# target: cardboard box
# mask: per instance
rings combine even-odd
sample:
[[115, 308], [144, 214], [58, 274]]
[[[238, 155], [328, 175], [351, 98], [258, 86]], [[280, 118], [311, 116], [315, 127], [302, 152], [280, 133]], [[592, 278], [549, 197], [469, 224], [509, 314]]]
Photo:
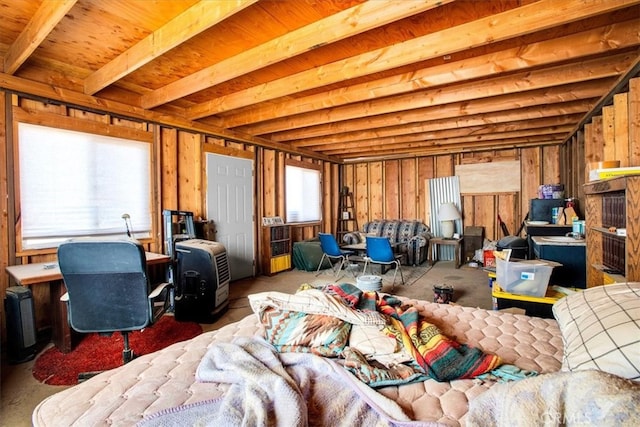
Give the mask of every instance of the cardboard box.
[[594, 169], [589, 171], [589, 179], [590, 181], [606, 179], [611, 178], [628, 175], [640, 175], [640, 167], [636, 166], [634, 167], [605, 168], [599, 169]]
[[484, 250], [483, 253], [483, 261], [484, 267], [494, 267], [496, 266], [495, 257], [493, 253], [493, 249], [489, 250]]

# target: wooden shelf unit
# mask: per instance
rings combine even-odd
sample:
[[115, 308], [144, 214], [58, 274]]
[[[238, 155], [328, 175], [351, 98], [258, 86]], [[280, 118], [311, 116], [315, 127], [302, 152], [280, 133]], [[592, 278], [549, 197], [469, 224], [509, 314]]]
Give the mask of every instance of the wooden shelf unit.
[[290, 226], [288, 225], [273, 225], [271, 226], [263, 226], [262, 231], [262, 238], [263, 246], [261, 264], [263, 274], [272, 275], [282, 271], [289, 270], [292, 268], [291, 253], [292, 248]]
[[336, 237], [339, 244], [343, 244], [343, 236], [347, 233], [359, 230], [358, 226], [352, 192], [344, 191], [340, 193], [339, 199], [337, 216]]
[[[586, 199], [585, 215], [586, 221], [586, 241], [587, 287], [591, 287], [611, 283], [625, 281], [640, 281], [640, 176], [625, 176], [605, 180], [589, 182], [583, 185]], [[609, 231], [609, 227], [626, 228], [626, 236], [621, 236]]]

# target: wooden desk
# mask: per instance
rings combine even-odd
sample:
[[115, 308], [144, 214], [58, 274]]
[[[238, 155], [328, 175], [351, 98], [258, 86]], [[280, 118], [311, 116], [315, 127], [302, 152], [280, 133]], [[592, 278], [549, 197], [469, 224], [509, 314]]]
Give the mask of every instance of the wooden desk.
[[[25, 286], [30, 286], [48, 283], [50, 288], [50, 304], [52, 312], [52, 339], [56, 347], [63, 353], [67, 353], [72, 350], [74, 343], [73, 333], [68, 324], [66, 306], [60, 301], [60, 297], [66, 292], [61, 273], [57, 262], [47, 262], [45, 263], [38, 263], [8, 266], [6, 268], [7, 273], [15, 280], [18, 285]], [[145, 252], [147, 264], [148, 266], [166, 264], [170, 263], [170, 257], [167, 255], [149, 252]]]
[[[364, 262], [367, 252], [366, 242], [361, 242], [363, 243], [359, 243], [341, 246], [341, 249], [346, 250], [354, 251], [357, 255], [348, 257], [350, 262]], [[386, 265], [380, 264], [380, 269], [382, 275], [391, 268], [390, 265]], [[399, 243], [390, 243], [393, 251], [397, 257], [397, 251], [399, 247]], [[400, 260], [401, 263], [404, 264], [406, 255], [402, 253]]]
[[357, 244], [353, 244], [345, 245], [341, 246], [341, 249], [355, 252], [359, 255], [366, 255], [366, 243], [355, 243]]
[[439, 237], [434, 237], [429, 240], [428, 258], [430, 265], [434, 265], [435, 262], [434, 259], [435, 258], [434, 253], [437, 249], [437, 245], [454, 246], [454, 254], [455, 268], [459, 268], [462, 255], [462, 244], [463, 238], [453, 239], [447, 239]]

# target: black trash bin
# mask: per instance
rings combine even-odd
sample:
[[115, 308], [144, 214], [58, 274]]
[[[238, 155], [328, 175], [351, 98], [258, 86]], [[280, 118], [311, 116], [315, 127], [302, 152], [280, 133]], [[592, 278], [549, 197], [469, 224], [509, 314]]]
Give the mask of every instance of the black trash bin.
[[526, 239], [515, 236], [506, 236], [498, 241], [496, 246], [497, 250], [512, 249], [511, 258], [523, 259], [527, 259], [528, 249], [528, 244]]

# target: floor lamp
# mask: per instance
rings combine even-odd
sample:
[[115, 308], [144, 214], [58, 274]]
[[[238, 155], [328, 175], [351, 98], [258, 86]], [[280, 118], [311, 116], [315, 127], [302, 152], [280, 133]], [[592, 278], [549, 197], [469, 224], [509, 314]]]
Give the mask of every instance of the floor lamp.
[[455, 229], [454, 221], [462, 218], [456, 206], [452, 203], [445, 203], [440, 206], [438, 214], [438, 219], [441, 223], [442, 236], [447, 239], [451, 239], [454, 235]]

